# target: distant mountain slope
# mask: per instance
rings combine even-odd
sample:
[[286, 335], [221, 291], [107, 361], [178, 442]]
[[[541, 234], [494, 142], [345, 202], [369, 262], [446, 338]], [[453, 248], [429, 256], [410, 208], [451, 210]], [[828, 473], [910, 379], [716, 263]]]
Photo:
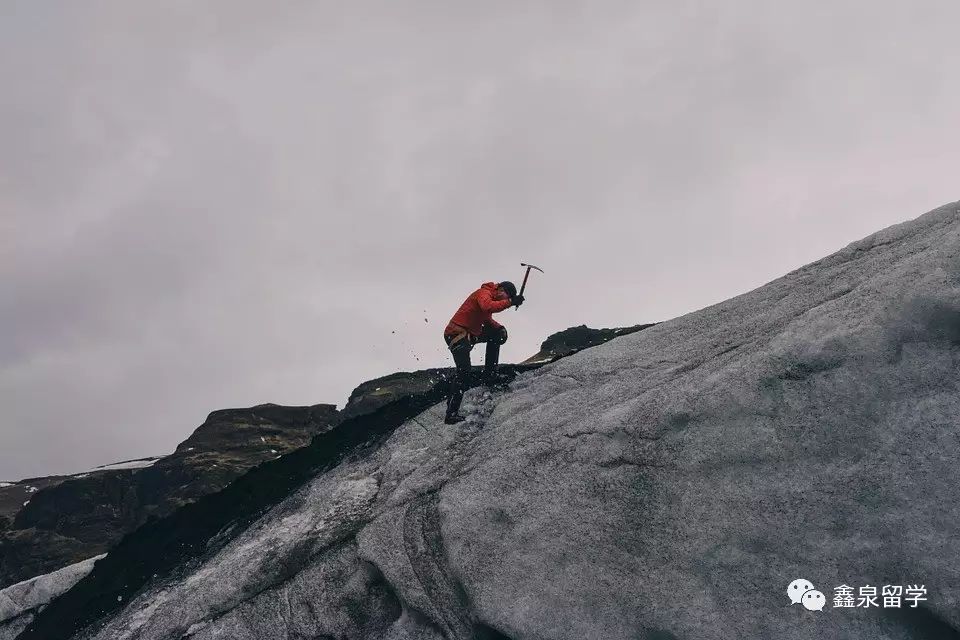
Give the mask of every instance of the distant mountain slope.
[[152, 517], [163, 516], [203, 495], [220, 490], [238, 476], [252, 467], [307, 444], [314, 435], [336, 424], [340, 416], [333, 405], [317, 405], [309, 407], [280, 407], [273, 404], [213, 412], [174, 453], [159, 459], [147, 459], [105, 466], [82, 474], [28, 480], [0, 488], [0, 588], [83, 560], [106, 551], [124, 535]]

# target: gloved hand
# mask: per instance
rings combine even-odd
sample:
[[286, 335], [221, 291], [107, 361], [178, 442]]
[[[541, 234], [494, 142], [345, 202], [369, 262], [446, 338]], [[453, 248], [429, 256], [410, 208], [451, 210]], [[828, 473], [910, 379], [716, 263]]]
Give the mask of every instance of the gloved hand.
[[498, 344], [502, 345], [503, 344], [507, 341], [508, 336], [507, 335], [507, 331], [506, 327], [501, 326], [500, 331], [500, 336], [498, 340]]
[[525, 299], [523, 295], [521, 294], [517, 294], [512, 298], [512, 302], [513, 306], [518, 306], [522, 305]]

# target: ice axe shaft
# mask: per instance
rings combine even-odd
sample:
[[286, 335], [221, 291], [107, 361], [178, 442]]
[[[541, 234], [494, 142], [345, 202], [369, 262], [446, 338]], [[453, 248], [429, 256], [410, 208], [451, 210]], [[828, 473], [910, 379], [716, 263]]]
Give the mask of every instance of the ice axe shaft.
[[[535, 269], [543, 273], [544, 273], [542, 269], [536, 266], [531, 264], [521, 263], [521, 267], [526, 267], [526, 270], [519, 293], [522, 297], [529, 275], [531, 269]], [[515, 308], [519, 309], [519, 304]]]

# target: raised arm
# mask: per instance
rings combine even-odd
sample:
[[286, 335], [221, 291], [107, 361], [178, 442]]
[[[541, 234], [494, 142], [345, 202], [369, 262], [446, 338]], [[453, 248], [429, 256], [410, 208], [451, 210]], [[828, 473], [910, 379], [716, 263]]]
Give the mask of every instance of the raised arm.
[[512, 302], [509, 298], [502, 300], [495, 300], [492, 295], [487, 289], [481, 290], [477, 296], [477, 301], [480, 308], [486, 312], [494, 313], [502, 311], [512, 306]]

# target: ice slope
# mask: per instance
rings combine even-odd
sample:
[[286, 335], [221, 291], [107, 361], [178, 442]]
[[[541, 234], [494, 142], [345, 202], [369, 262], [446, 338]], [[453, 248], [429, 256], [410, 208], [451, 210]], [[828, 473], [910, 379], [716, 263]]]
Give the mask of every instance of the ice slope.
[[[960, 206], [957, 202], [878, 233], [751, 292], [523, 374], [505, 392], [470, 391], [464, 403], [472, 417], [463, 425], [444, 426], [439, 405], [401, 425], [382, 446], [317, 477], [209, 556], [151, 584], [101, 627], [82, 635], [100, 640], [325, 638], [575, 640], [953, 638], [960, 627], [960, 492], [956, 480], [960, 456]], [[835, 586], [925, 585], [928, 599], [915, 608], [827, 608], [817, 613], [789, 603], [786, 586], [796, 578], [807, 578], [832, 601]]]
[[35, 612], [59, 595], [65, 592], [91, 571], [95, 562], [105, 555], [100, 555], [66, 567], [57, 571], [30, 579], [10, 586], [0, 591], [0, 640], [12, 640], [26, 627], [33, 618]]

